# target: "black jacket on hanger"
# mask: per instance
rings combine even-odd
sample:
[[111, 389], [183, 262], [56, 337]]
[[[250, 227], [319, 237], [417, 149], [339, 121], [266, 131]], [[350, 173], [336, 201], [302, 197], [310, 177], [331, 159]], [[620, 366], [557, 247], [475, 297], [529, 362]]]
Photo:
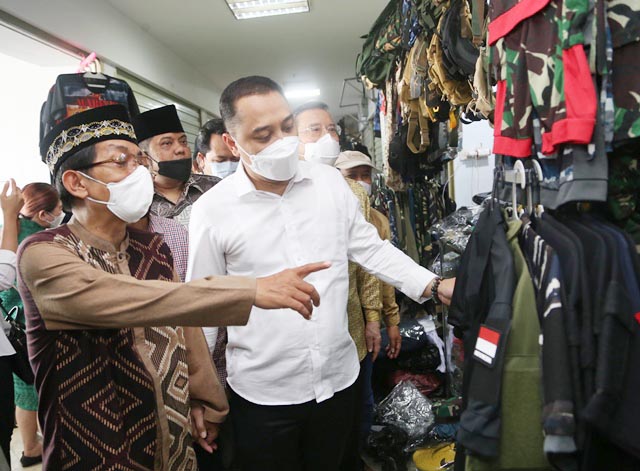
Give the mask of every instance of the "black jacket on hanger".
[[[489, 458], [498, 457], [500, 436], [500, 394], [505, 350], [512, 313], [512, 302], [515, 286], [515, 272], [513, 258], [506, 236], [506, 227], [500, 209], [488, 207], [481, 215], [462, 259], [459, 271], [462, 284], [456, 286], [452, 301], [449, 322], [463, 331], [465, 350], [465, 360], [463, 390], [464, 410], [461, 416], [457, 440], [468, 454]], [[496, 345], [495, 351], [485, 355], [480, 351], [478, 338], [483, 337], [485, 332]], [[460, 464], [457, 457], [456, 468]]]
[[578, 313], [580, 306], [581, 287], [580, 276], [580, 264], [576, 256], [575, 248], [571, 240], [554, 229], [544, 218], [532, 218], [536, 232], [553, 248], [558, 255], [560, 260], [566, 296], [566, 302], [564, 306], [565, 320], [565, 329], [567, 336], [567, 342], [569, 346], [572, 380], [572, 388], [574, 395], [574, 402], [576, 413], [577, 437], [578, 444], [580, 448], [584, 438], [581, 431], [579, 411], [584, 407], [585, 400], [582, 393], [583, 389], [580, 372], [580, 327]]
[[544, 394], [543, 427], [545, 435], [544, 450], [549, 461], [557, 470], [570, 471], [578, 469], [577, 447], [575, 438], [576, 432], [576, 414], [573, 398], [571, 366], [565, 326], [565, 313], [566, 295], [563, 288], [563, 279], [559, 257], [551, 246], [534, 231], [529, 216], [525, 214], [522, 218], [524, 225], [520, 240], [521, 246], [529, 267], [536, 291], [538, 315], [543, 338], [542, 347], [542, 377]]
[[[640, 469], [640, 408], [640, 375], [638, 368], [640, 361], [640, 331], [638, 327], [640, 307], [640, 278], [638, 274], [638, 263], [636, 249], [619, 229], [591, 218], [592, 226], [607, 238], [610, 246], [615, 243], [614, 252], [609, 252], [620, 268], [618, 277], [612, 279], [607, 293], [605, 306], [601, 320], [596, 381], [596, 392], [587, 405], [584, 414], [587, 421], [604, 437], [623, 450], [610, 449], [609, 465], [614, 458], [617, 469]], [[629, 463], [633, 463], [635, 467], [628, 468]]]
[[577, 311], [579, 322], [580, 334], [580, 367], [583, 389], [582, 388], [583, 396], [586, 400], [594, 393], [594, 377], [596, 353], [593, 325], [592, 299], [593, 291], [590, 287], [585, 253], [581, 239], [548, 213], [544, 213], [541, 218], [557, 231], [570, 240], [574, 248], [571, 253], [577, 260], [579, 268], [578, 286], [579, 294], [579, 306]]

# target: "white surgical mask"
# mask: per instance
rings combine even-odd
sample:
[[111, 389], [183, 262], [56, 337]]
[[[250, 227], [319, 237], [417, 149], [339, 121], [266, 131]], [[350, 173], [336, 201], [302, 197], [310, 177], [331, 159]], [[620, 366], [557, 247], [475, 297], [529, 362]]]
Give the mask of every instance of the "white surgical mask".
[[235, 172], [238, 166], [238, 162], [229, 160], [228, 161], [218, 162], [210, 162], [210, 167], [212, 175], [223, 179]]
[[315, 162], [327, 165], [333, 166], [340, 152], [340, 144], [327, 133], [314, 143], [305, 143], [305, 149], [304, 156], [307, 161]]
[[298, 152], [299, 140], [297, 136], [288, 136], [274, 142], [270, 145], [255, 155], [247, 152], [240, 146], [235, 138], [234, 139], [238, 148], [248, 155], [251, 161], [251, 169], [257, 174], [269, 180], [276, 181], [287, 181], [292, 179], [296, 172], [298, 167]]
[[62, 212], [57, 216], [53, 216], [53, 218], [49, 223], [48, 221], [49, 227], [50, 228], [55, 228], [61, 225], [63, 220], [64, 220], [65, 214], [66, 213]]
[[124, 222], [129, 223], [134, 223], [141, 219], [148, 211], [152, 201], [154, 192], [152, 179], [148, 170], [144, 166], [139, 166], [136, 170], [123, 179], [118, 182], [105, 183], [89, 176], [81, 172], [84, 176], [91, 180], [104, 185], [108, 188], [110, 194], [109, 201], [105, 202], [88, 197], [87, 199], [96, 203], [105, 204], [110, 211]]
[[361, 185], [365, 190], [366, 191], [368, 196], [371, 196], [372, 192], [372, 185], [369, 183], [363, 181], [359, 181], [358, 179], [357, 183]]

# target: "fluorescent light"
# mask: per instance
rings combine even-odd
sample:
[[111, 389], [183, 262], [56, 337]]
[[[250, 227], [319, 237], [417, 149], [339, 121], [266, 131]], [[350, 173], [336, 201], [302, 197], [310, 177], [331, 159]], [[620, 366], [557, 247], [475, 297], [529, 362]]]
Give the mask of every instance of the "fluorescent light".
[[247, 19], [260, 17], [280, 15], [309, 12], [309, 0], [225, 0], [232, 12], [237, 19]]
[[320, 96], [320, 89], [297, 89], [285, 90], [285, 96], [290, 99], [307, 98], [317, 97]]

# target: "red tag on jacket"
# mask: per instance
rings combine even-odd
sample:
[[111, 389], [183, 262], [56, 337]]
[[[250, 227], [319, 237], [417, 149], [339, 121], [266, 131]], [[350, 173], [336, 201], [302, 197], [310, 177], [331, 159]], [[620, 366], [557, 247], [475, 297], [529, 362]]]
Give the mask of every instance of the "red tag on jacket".
[[495, 329], [482, 325], [480, 328], [477, 339], [473, 355], [476, 359], [490, 367], [493, 366], [494, 362], [500, 343], [501, 333]]

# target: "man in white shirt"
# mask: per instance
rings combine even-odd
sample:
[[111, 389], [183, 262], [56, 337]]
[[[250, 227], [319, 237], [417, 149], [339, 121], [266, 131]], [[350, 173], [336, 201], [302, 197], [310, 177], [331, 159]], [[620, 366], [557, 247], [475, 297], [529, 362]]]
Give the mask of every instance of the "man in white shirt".
[[[272, 311], [268, 317], [259, 309], [254, 308], [246, 327], [228, 329], [227, 359], [233, 424], [244, 470], [312, 470], [325, 471], [338, 469], [350, 428], [355, 400], [353, 384], [358, 376], [359, 364], [356, 349], [347, 329], [348, 260], [354, 261], [376, 276], [395, 286], [416, 301], [425, 301], [434, 289], [445, 303], [450, 299], [454, 280], [438, 280], [436, 275], [414, 263], [409, 257], [378, 237], [376, 229], [364, 220], [355, 197], [337, 169], [298, 160], [298, 142], [293, 115], [280, 87], [269, 78], [253, 76], [237, 80], [224, 89], [219, 106], [228, 132], [223, 138], [233, 153], [242, 160], [239, 169], [200, 198], [193, 207], [190, 229], [188, 280], [215, 274], [228, 274], [260, 276], [311, 261], [331, 261], [331, 268], [307, 277], [323, 298], [310, 320], [304, 320], [289, 310]], [[301, 296], [300, 303], [310, 301]]]

